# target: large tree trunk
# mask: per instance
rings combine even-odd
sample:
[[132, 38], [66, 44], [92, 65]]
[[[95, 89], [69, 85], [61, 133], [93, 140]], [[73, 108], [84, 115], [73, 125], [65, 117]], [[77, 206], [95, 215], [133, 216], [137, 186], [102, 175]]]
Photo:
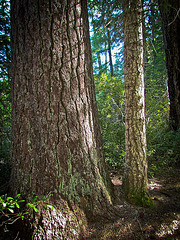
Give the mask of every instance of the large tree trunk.
[[161, 15], [163, 28], [162, 27], [163, 32], [165, 52], [166, 56], [166, 64], [168, 76], [168, 87], [170, 103], [170, 116], [169, 116], [171, 128], [175, 131], [179, 129], [180, 127], [180, 16], [180, 1], [178, 0], [158, 0], [159, 4], [159, 7]]
[[54, 202], [64, 199], [71, 208], [75, 204], [81, 208], [85, 213], [95, 215], [100, 214], [106, 210], [111, 201], [110, 193], [113, 187], [106, 171], [97, 111], [93, 76], [86, 0], [81, 1], [75, 0], [62, 1], [32, 0], [12, 0], [12, 92], [13, 97], [12, 134], [12, 158], [13, 166], [11, 186], [15, 193], [21, 192], [27, 199], [31, 199], [34, 194], [41, 197], [49, 193], [53, 193], [52, 201]]
[[142, 19], [142, 5], [141, 0], [124, 0], [123, 8], [124, 18], [124, 50], [125, 64], [124, 68], [125, 80], [125, 110], [126, 118], [125, 122], [126, 126], [126, 160], [124, 182], [124, 187], [126, 196], [129, 201], [136, 204], [145, 205], [149, 205], [149, 199], [147, 193], [147, 171], [146, 148], [146, 139], [145, 116], [144, 82], [143, 57], [143, 42]]

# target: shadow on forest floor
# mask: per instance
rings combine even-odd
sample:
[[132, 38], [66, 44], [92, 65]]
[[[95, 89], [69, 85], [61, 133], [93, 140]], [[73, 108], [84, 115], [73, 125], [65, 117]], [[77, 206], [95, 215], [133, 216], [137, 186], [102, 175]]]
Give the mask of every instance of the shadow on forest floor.
[[[124, 201], [116, 206], [115, 207], [117, 214], [116, 218], [112, 220], [104, 220], [96, 222], [90, 224], [90, 236], [86, 239], [108, 240], [112, 239], [125, 240], [132, 240], [130, 239], [138, 240], [169, 239], [173, 239], [175, 240], [180, 239], [180, 169], [174, 169], [170, 171], [165, 173], [160, 176], [149, 179], [149, 191], [152, 198], [154, 202], [155, 207], [151, 209], [136, 207], [129, 204]], [[115, 188], [119, 192], [119, 196], [123, 199], [121, 174], [115, 173], [111, 173], [110, 175]]]
[[[150, 209], [138, 207], [128, 204], [124, 199], [122, 188], [122, 173], [115, 172], [111, 171], [110, 176], [114, 185], [115, 190], [120, 201], [115, 204], [113, 214], [112, 218], [108, 219], [105, 217], [97, 220], [92, 223], [89, 223], [89, 237], [85, 240], [131, 240], [135, 240], [172, 239], [176, 240], [180, 239], [180, 168], [172, 168], [150, 179], [149, 180], [149, 191], [151, 196], [154, 201], [155, 207]], [[1, 233], [0, 234], [0, 239], [4, 240], [7, 239], [15, 239], [10, 237], [10, 233]]]

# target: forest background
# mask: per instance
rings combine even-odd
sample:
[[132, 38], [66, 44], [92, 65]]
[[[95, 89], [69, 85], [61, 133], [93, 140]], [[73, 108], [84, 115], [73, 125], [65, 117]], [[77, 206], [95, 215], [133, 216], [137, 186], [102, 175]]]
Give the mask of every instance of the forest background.
[[[89, 15], [91, 42], [96, 90], [96, 95], [103, 138], [106, 161], [110, 168], [123, 169], [125, 157], [125, 101], [123, 58], [123, 37], [122, 4], [118, 1], [111, 1], [104, 4], [100, 1], [89, 0]], [[144, 1], [144, 48], [145, 54], [144, 58], [145, 74], [145, 90], [146, 112], [147, 152], [149, 167], [149, 174], [152, 175], [166, 169], [178, 164], [180, 152], [179, 146], [180, 144], [180, 135], [179, 131], [173, 131], [169, 126], [169, 103], [167, 81], [167, 74], [165, 60], [165, 55], [163, 42], [162, 25], [157, 4], [153, 0]], [[10, 156], [11, 134], [11, 87], [9, 73], [10, 75], [10, 57], [11, 53], [10, 46], [10, 2], [7, 0], [2, 0], [0, 4], [0, 69], [0, 134], [0, 164], [5, 165], [5, 168], [1, 168], [1, 185], [8, 180], [10, 173], [10, 166], [9, 162]]]

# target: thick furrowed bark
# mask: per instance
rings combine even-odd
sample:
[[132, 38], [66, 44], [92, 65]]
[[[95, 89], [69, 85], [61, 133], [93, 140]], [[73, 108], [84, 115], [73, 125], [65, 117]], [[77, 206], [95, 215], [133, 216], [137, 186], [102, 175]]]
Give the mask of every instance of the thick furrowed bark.
[[13, 98], [12, 161], [13, 165], [11, 186], [14, 193], [20, 192], [30, 201], [35, 194], [41, 198], [51, 192], [53, 204], [63, 199], [67, 202], [70, 208], [75, 205], [81, 209], [87, 214], [96, 215], [103, 213], [111, 204], [112, 185], [106, 170], [100, 130], [99, 126], [92, 69], [92, 62], [91, 55], [86, 1], [71, 0], [65, 1], [26, 0], [12, 1], [12, 92]]

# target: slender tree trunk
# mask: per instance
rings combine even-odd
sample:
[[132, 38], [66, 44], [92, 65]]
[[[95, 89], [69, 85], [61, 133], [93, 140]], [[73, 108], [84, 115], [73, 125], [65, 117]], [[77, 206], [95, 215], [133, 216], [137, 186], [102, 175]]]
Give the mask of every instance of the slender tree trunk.
[[[62, 213], [57, 211], [67, 205], [73, 210], [75, 206], [83, 210], [88, 216], [100, 214], [106, 210], [111, 203], [111, 197], [112, 185], [106, 170], [97, 111], [93, 76], [86, 0], [81, 1], [75, 0], [60, 1], [32, 0], [12, 0], [12, 76], [13, 113], [12, 118], [12, 160], [13, 166], [11, 186], [15, 193], [21, 192], [27, 200], [31, 200], [34, 195], [43, 196], [52, 193], [52, 201], [56, 208], [55, 212], [48, 214], [41, 212], [42, 216], [41, 223], [46, 231], [46, 239], [72, 239], [62, 235], [57, 225], [52, 225], [52, 221], [57, 222]], [[67, 234], [66, 227], [63, 227], [64, 233]], [[73, 214], [68, 212], [64, 217], [68, 216]], [[49, 227], [51, 234], [47, 236]]]
[[[101, 54], [100, 49], [101, 51], [101, 46], [102, 45], [98, 44], [98, 47], [96, 43], [96, 48], [97, 52], [96, 50], [98, 65], [99, 69], [99, 73], [101, 74], [102, 68], [101, 58]], [[95, 35], [98, 34], [96, 28], [94, 24], [95, 21], [94, 20], [93, 10], [91, 8], [91, 13], [92, 21], [93, 31]]]
[[108, 45], [108, 49], [109, 59], [110, 67], [111, 77], [115, 76], [114, 75], [113, 67], [112, 58], [111, 45], [111, 41], [109, 29], [107, 31], [108, 39], [107, 37]]
[[150, 2], [150, 13], [151, 11], [150, 18], [151, 29], [152, 35], [152, 41], [154, 45], [155, 41], [155, 16], [154, 1], [152, 0]]
[[162, 27], [163, 32], [165, 52], [166, 58], [166, 64], [168, 76], [168, 87], [170, 103], [170, 117], [169, 115], [170, 123], [170, 127], [175, 131], [179, 129], [180, 127], [180, 16], [180, 1], [178, 0], [167, 0], [165, 1], [159, 0], [159, 7], [161, 15], [163, 28]]
[[101, 56], [100, 49], [99, 47], [99, 51], [97, 53], [97, 57], [98, 63], [99, 71], [101, 74], [102, 69]]
[[107, 61], [108, 57], [107, 44], [106, 40], [105, 42], [105, 52], [104, 50], [105, 56], [105, 70], [104, 70], [107, 75], [107, 69], [108, 59]]
[[143, 41], [142, 18], [142, 4], [141, 0], [124, 0], [123, 8], [124, 16], [124, 50], [125, 64], [124, 68], [125, 80], [125, 90], [126, 94], [125, 103], [125, 110], [126, 118], [125, 122], [126, 126], [126, 160], [124, 180], [124, 187], [126, 196], [129, 201], [136, 204], [143, 205], [150, 205], [150, 200], [147, 194], [147, 171], [146, 148], [146, 139], [145, 116], [144, 80], [143, 59]]

